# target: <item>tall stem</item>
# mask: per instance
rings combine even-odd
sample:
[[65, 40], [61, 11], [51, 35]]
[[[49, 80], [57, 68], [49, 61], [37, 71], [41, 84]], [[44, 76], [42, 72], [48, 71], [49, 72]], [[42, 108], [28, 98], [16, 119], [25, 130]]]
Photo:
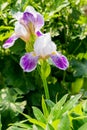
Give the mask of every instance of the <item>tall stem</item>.
[[45, 93], [46, 99], [50, 99], [48, 87], [46, 77], [44, 76], [42, 76], [42, 80]]
[[43, 84], [45, 94], [46, 98], [46, 99], [50, 99], [48, 87], [46, 77], [47, 79], [45, 72], [45, 68], [46, 70], [44, 63], [44, 61], [42, 61], [41, 64], [41, 76]]

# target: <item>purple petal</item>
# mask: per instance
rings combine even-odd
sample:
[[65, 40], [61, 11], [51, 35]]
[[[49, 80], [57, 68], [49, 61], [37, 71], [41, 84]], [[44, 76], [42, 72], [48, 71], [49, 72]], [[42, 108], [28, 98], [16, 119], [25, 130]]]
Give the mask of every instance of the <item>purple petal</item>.
[[38, 37], [43, 35], [43, 34], [41, 31], [37, 31], [36, 34]]
[[21, 57], [20, 61], [20, 65], [25, 72], [30, 72], [34, 70], [36, 68], [38, 60], [38, 56], [34, 56], [33, 52], [29, 53], [27, 53], [23, 56]]
[[23, 17], [23, 19], [27, 25], [30, 21], [31, 22], [34, 24], [35, 23], [35, 19], [33, 15], [34, 14], [32, 14], [28, 12], [24, 12]]
[[43, 16], [39, 13], [37, 13], [37, 17], [35, 21], [35, 30], [37, 31], [41, 29], [44, 24], [44, 20]]
[[3, 48], [6, 48], [4, 49], [9, 48], [13, 46], [15, 42], [18, 38], [16, 35], [12, 35], [9, 39], [7, 39], [3, 45]]
[[23, 16], [23, 20], [26, 21], [24, 22], [28, 24], [29, 22], [33, 23], [33, 24], [35, 28], [36, 33], [38, 31], [39, 31], [44, 24], [44, 20], [43, 16], [39, 13], [37, 13], [36, 18], [32, 13], [26, 12], [24, 12]]
[[63, 55], [56, 53], [58, 54], [55, 54], [51, 55], [51, 58], [54, 65], [58, 68], [62, 70], [66, 70], [68, 68], [69, 64], [69, 63], [66, 57]]

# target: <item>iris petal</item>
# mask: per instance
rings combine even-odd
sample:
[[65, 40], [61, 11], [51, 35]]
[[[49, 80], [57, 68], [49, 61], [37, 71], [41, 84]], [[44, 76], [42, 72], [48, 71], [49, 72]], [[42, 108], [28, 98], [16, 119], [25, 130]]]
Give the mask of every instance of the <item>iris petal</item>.
[[36, 68], [38, 60], [38, 56], [34, 56], [33, 52], [29, 53], [27, 53], [23, 56], [21, 57], [20, 61], [20, 65], [25, 72], [30, 72], [34, 70]]
[[56, 53], [58, 54], [55, 54], [51, 55], [51, 58], [54, 65], [58, 68], [62, 70], [66, 70], [68, 68], [69, 64], [69, 63], [66, 57], [63, 55]]
[[37, 13], [35, 9], [31, 6], [27, 6], [25, 10], [25, 12], [29, 12], [30, 13], [35, 17], [36, 17]]
[[25, 27], [25, 26], [21, 24], [21, 23], [17, 21], [15, 24], [15, 31], [16, 35], [23, 39], [24, 41], [28, 41], [29, 39], [29, 35], [28, 31]]
[[4, 49], [9, 48], [13, 46], [15, 42], [18, 38], [14, 33], [9, 39], [7, 39], [3, 45], [3, 48], [6, 48]]
[[23, 13], [19, 11], [13, 15], [13, 19], [14, 18], [19, 21], [23, 16]]
[[51, 37], [49, 33], [45, 33], [47, 34], [44, 34], [37, 38], [34, 44], [34, 50], [36, 54], [44, 58], [45, 57], [51, 55], [49, 54], [53, 54], [51, 53], [56, 51], [56, 46], [54, 42], [52, 42]]
[[39, 31], [41, 29], [44, 24], [44, 20], [43, 16], [39, 13], [35, 13], [38, 15], [34, 16], [34, 14], [28, 12], [24, 12], [23, 17], [24, 22], [27, 24], [29, 24], [30, 21], [32, 24], [33, 24], [35, 28], [35, 32]]
[[35, 21], [35, 31], [37, 31], [41, 29], [44, 24], [44, 20], [43, 16], [39, 13], [37, 13], [37, 17]]
[[26, 21], [24, 22], [28, 24], [30, 22], [34, 24], [35, 23], [35, 19], [33, 15], [34, 14], [32, 14], [28, 12], [24, 12], [23, 16], [23, 20]]

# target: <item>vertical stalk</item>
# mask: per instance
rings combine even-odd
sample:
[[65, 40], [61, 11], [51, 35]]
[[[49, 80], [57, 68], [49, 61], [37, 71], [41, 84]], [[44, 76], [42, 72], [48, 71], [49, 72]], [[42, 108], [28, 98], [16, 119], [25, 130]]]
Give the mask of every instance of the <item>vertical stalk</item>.
[[40, 78], [42, 78], [43, 85], [45, 93], [46, 99], [50, 99], [48, 87], [46, 77], [44, 75]]
[[50, 99], [48, 87], [46, 78], [47, 78], [45, 74], [45, 68], [46, 70], [45, 66], [46, 67], [44, 64], [44, 61], [41, 61], [41, 76], [43, 84], [45, 95], [46, 99]]

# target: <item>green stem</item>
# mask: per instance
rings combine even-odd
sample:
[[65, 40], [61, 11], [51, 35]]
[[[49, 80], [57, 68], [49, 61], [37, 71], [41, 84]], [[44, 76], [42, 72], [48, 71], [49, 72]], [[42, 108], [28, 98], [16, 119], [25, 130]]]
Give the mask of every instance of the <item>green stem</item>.
[[46, 69], [45, 66], [45, 61], [41, 61], [41, 76], [43, 84], [45, 94], [46, 98], [46, 99], [50, 99], [48, 87], [46, 78], [45, 69]]
[[26, 45], [26, 52], [30, 52], [33, 51], [33, 42], [27, 42]]
[[43, 74], [42, 79], [43, 85], [45, 93], [46, 99], [50, 99], [49, 92], [48, 88], [47, 81], [44, 75]]
[[65, 82], [66, 71], [64, 71], [63, 76], [63, 82]]

